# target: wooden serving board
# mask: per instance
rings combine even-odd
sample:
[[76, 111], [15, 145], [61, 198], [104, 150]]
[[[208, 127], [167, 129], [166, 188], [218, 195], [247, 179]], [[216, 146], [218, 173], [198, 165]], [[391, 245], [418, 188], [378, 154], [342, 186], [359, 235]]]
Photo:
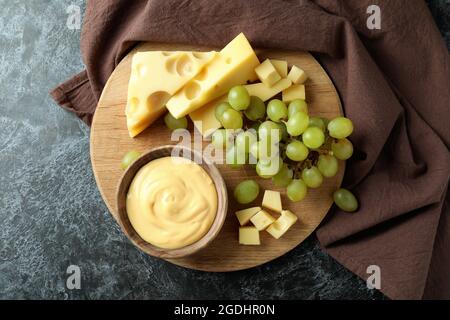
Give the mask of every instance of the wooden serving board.
[[[209, 246], [193, 256], [168, 260], [172, 263], [189, 268], [215, 272], [239, 270], [254, 267], [275, 259], [297, 246], [315, 230], [325, 216], [332, 204], [332, 193], [341, 185], [345, 164], [341, 161], [339, 173], [333, 178], [324, 180], [324, 184], [318, 189], [309, 189], [307, 197], [302, 202], [294, 203], [287, 198], [284, 188], [276, 188], [271, 181], [259, 178], [252, 167], [248, 165], [241, 169], [232, 169], [224, 165], [217, 166], [227, 185], [229, 204], [228, 214], [222, 230], [218, 236]], [[131, 150], [145, 151], [156, 146], [177, 143], [170, 140], [170, 132], [160, 119], [134, 139], [129, 137], [126, 124], [125, 109], [132, 54], [137, 51], [165, 50], [170, 51], [182, 50], [195, 51], [208, 51], [214, 48], [183, 45], [152, 43], [146, 43], [141, 45], [123, 59], [112, 74], [104, 88], [93, 119], [90, 142], [91, 159], [95, 178], [102, 196], [112, 215], [117, 219], [116, 192], [119, 180], [123, 173], [119, 165], [124, 154]], [[263, 194], [266, 189], [281, 191], [283, 207], [299, 215], [299, 221], [281, 238], [276, 240], [265, 231], [261, 232], [261, 246], [244, 246], [238, 244], [238, 222], [234, 215], [237, 210], [261, 204]], [[332, 119], [341, 114], [341, 105], [339, 97], [330, 79], [317, 61], [307, 52], [280, 51], [261, 49], [256, 51], [261, 62], [266, 58], [283, 59], [288, 61], [289, 65], [297, 65], [305, 70], [309, 77], [306, 86], [307, 100], [310, 114]], [[257, 200], [249, 205], [238, 205], [232, 196], [234, 187], [244, 179], [255, 179], [262, 189]], [[190, 129], [194, 130], [191, 122]]]

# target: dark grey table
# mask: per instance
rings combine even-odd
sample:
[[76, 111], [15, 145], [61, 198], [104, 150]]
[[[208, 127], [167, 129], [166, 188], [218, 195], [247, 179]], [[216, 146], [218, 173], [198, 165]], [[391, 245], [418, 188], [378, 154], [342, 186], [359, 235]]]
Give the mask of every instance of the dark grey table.
[[[365, 283], [321, 251], [314, 236], [286, 255], [266, 265], [246, 271], [220, 274], [187, 270], [150, 257], [137, 250], [125, 237], [107, 210], [96, 187], [89, 158], [89, 129], [73, 115], [57, 107], [47, 93], [49, 89], [83, 68], [79, 50], [80, 30], [69, 30], [66, 25], [68, 5], [79, 5], [84, 11], [84, 0], [48, 1], [18, 1], [0, 0], [0, 90], [0, 299], [70, 299], [75, 298], [102, 299], [220, 298], [370, 299], [383, 299], [383, 295], [376, 291], [367, 289]], [[450, 45], [449, 0], [430, 1], [430, 6], [443, 33]], [[66, 289], [67, 268], [72, 264], [81, 267], [81, 290]]]

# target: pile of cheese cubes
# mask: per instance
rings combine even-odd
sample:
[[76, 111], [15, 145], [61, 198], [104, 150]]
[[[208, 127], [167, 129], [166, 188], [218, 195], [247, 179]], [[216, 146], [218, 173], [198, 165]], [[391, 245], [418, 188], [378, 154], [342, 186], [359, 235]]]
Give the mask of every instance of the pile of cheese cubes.
[[282, 94], [282, 101], [289, 102], [298, 99], [306, 99], [304, 82], [308, 79], [306, 73], [300, 68], [294, 65], [293, 65], [288, 74], [288, 65], [286, 60], [266, 59], [265, 61], [255, 68], [255, 72], [260, 80], [262, 82], [245, 86], [251, 95], [259, 96], [264, 101], [265, 101], [281, 92]]
[[[241, 226], [239, 229], [239, 243], [243, 245], [260, 245], [260, 236], [259, 232], [265, 230], [276, 239], [278, 239], [287, 232], [290, 227], [299, 219], [295, 214], [288, 210], [282, 210], [281, 197], [279, 192], [270, 190], [266, 190], [263, 198], [262, 207], [279, 213], [280, 215], [277, 219], [268, 212], [260, 207], [253, 207], [238, 211], [235, 214]], [[254, 226], [247, 226], [250, 221]]]

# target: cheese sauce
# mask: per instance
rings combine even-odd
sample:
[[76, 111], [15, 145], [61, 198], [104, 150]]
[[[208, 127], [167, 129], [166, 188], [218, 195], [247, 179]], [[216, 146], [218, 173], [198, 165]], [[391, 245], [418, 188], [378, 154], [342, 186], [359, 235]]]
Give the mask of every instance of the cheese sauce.
[[178, 157], [165, 157], [151, 161], [139, 170], [130, 185], [127, 197], [126, 206], [129, 219], [136, 232], [146, 241], [158, 247], [168, 249], [182, 248], [197, 241], [208, 232], [215, 218], [217, 209], [217, 193], [213, 181], [203, 168], [189, 159]]

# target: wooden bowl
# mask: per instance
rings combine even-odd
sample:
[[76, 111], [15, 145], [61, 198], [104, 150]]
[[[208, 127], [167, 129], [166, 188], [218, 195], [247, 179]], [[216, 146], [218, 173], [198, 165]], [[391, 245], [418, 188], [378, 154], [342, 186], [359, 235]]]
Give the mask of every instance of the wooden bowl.
[[[141, 156], [129, 166], [122, 176], [120, 180], [117, 192], [118, 221], [123, 231], [132, 242], [139, 248], [146, 253], [153, 256], [161, 258], [181, 258], [192, 254], [207, 246], [217, 236], [221, 229], [227, 215], [228, 203], [227, 191], [225, 183], [220, 173], [211, 160], [200, 153], [187, 147], [176, 145], [166, 145], [152, 149]], [[142, 239], [130, 223], [126, 209], [126, 199], [129, 187], [132, 181], [139, 169], [151, 161], [160, 158], [170, 156], [175, 148], [178, 154], [183, 157], [192, 159], [202, 159], [201, 167], [209, 174], [216, 188], [218, 199], [217, 213], [212, 225], [208, 232], [200, 239], [196, 242], [187, 246], [176, 249], [166, 249], [160, 248], [149, 243]]]

